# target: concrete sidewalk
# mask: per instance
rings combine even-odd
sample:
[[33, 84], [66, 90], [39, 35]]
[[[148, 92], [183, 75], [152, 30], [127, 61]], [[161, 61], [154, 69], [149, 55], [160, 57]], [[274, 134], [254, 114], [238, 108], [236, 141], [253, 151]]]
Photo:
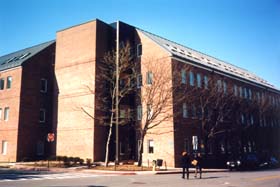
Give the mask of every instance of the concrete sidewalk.
[[[8, 172], [19, 173], [46, 172], [54, 172], [58, 173], [63, 172], [81, 172], [98, 174], [123, 175], [148, 175], [169, 174], [178, 174], [182, 172], [181, 170], [183, 169], [180, 168], [168, 168], [167, 170], [163, 169], [158, 169], [155, 171], [123, 171], [103, 170], [99, 170], [92, 168], [89, 169], [85, 166], [79, 167], [61, 168], [53, 167], [47, 168], [49, 167], [32, 166], [20, 163], [16, 163], [8, 164], [1, 163], [0, 166], [0, 174], [4, 172], [6, 173]], [[214, 172], [225, 172], [229, 170], [225, 169], [202, 169], [203, 173]], [[191, 168], [189, 169], [190, 173], [194, 173], [195, 169]]]

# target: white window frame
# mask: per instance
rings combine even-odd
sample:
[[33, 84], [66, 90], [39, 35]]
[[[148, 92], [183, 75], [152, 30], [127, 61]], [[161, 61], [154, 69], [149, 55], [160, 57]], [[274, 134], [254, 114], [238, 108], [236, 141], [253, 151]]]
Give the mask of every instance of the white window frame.
[[[48, 83], [47, 79], [43, 78], [40, 80], [40, 92], [42, 93], [46, 93], [48, 88]], [[44, 82], [43, 86], [42, 83], [42, 82]], [[41, 88], [44, 87], [43, 89]]]
[[8, 121], [9, 119], [10, 108], [9, 107], [5, 107], [4, 110], [4, 121]]
[[2, 140], [2, 144], [1, 153], [3, 155], [7, 155], [8, 149], [8, 141], [4, 140]]
[[[40, 108], [39, 117], [39, 122], [41, 123], [45, 123], [46, 121], [46, 110], [44, 108]], [[43, 112], [43, 120], [41, 120], [41, 112]]]

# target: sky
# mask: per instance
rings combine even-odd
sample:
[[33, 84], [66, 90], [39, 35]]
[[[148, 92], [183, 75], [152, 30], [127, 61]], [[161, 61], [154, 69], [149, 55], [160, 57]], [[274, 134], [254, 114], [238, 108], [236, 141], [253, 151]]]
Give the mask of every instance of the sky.
[[57, 31], [64, 29], [68, 27], [92, 20], [97, 18], [107, 23], [111, 23], [119, 20], [173, 41], [246, 69], [264, 79], [275, 86], [280, 90], [280, 0], [143, 0], [139, 1], [135, 0], [0, 0], [0, 56], [28, 47], [51, 40], [55, 39]]

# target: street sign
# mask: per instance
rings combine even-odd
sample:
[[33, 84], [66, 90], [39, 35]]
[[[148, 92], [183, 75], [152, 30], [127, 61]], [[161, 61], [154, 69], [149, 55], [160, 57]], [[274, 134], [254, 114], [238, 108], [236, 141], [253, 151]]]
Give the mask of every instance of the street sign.
[[48, 133], [47, 138], [48, 143], [49, 142], [53, 142], [55, 139], [55, 134], [53, 133]]

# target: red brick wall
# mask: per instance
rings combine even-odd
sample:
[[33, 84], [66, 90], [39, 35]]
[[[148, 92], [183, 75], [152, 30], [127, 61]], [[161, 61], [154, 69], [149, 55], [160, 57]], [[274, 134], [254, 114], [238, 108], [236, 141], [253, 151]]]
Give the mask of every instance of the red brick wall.
[[[15, 162], [17, 157], [17, 140], [18, 132], [19, 118], [20, 98], [20, 94], [22, 67], [17, 67], [19, 68], [16, 68], [0, 72], [0, 78], [4, 78], [5, 80], [5, 86], [4, 90], [0, 90], [0, 108], [2, 108], [2, 118], [0, 121], [0, 162], [7, 162], [5, 161]], [[7, 155], [2, 155], [2, 142], [3, 140], [8, 141]], [[5, 106], [10, 108], [8, 121], [4, 121], [4, 110]], [[6, 84], [7, 78], [8, 76], [12, 76], [12, 85], [10, 89], [6, 89]]]
[[[152, 160], [159, 159], [163, 159], [166, 163], [168, 167], [174, 167], [174, 133], [173, 118], [163, 121], [159, 126], [158, 126], [153, 129], [149, 130], [144, 140], [143, 145], [143, 164], [151, 163]], [[142, 44], [142, 56], [138, 60], [141, 65], [141, 72], [143, 79], [143, 85], [146, 84], [146, 74], [149, 70], [153, 72], [154, 76], [162, 76], [159, 74], [164, 74], [169, 82], [170, 80], [170, 85], [165, 85], [166, 87], [171, 88], [172, 80], [172, 73], [171, 60], [168, 53], [164, 51], [161, 47], [141, 33], [137, 32], [139, 38], [138, 42]], [[148, 153], [148, 142], [151, 138], [154, 142], [154, 153]], [[144, 101], [142, 101], [142, 106], [143, 114], [146, 114], [146, 109], [147, 103]], [[157, 120], [159, 120], [165, 116], [173, 112], [171, 107], [169, 112], [158, 116]], [[141, 95], [144, 96], [145, 89], [141, 88]], [[170, 105], [172, 105], [172, 96], [171, 94]], [[145, 118], [145, 116], [142, 117]]]
[[[23, 159], [34, 159], [45, 158], [50, 155], [50, 143], [46, 142], [47, 133], [52, 132], [53, 121], [52, 117], [53, 107], [53, 96], [54, 74], [55, 44], [53, 44], [34, 56], [23, 64], [22, 80], [21, 85], [21, 93], [19, 121], [18, 148], [17, 153], [18, 151], [17, 160], [20, 161]], [[37, 142], [40, 141], [44, 143], [44, 155], [38, 156], [37, 153]], [[43, 94], [40, 90], [41, 82], [42, 77], [47, 80], [47, 92]], [[39, 122], [39, 118], [40, 108], [45, 109], [46, 113], [45, 119], [46, 119], [44, 123]]]
[[[56, 63], [56, 77], [58, 84], [59, 95], [58, 100], [57, 153], [57, 155], [76, 156], [84, 158], [90, 158], [94, 160], [100, 160], [104, 158], [105, 130], [94, 118], [96, 110], [95, 106], [100, 98], [96, 98], [95, 94], [96, 84], [96, 77], [100, 72], [96, 72], [96, 67], [98, 62], [104, 54], [107, 49], [110, 42], [107, 37], [110, 35], [110, 31], [105, 24], [97, 20], [80, 25], [61, 31], [57, 32]], [[98, 50], [95, 46], [98, 45]]]

